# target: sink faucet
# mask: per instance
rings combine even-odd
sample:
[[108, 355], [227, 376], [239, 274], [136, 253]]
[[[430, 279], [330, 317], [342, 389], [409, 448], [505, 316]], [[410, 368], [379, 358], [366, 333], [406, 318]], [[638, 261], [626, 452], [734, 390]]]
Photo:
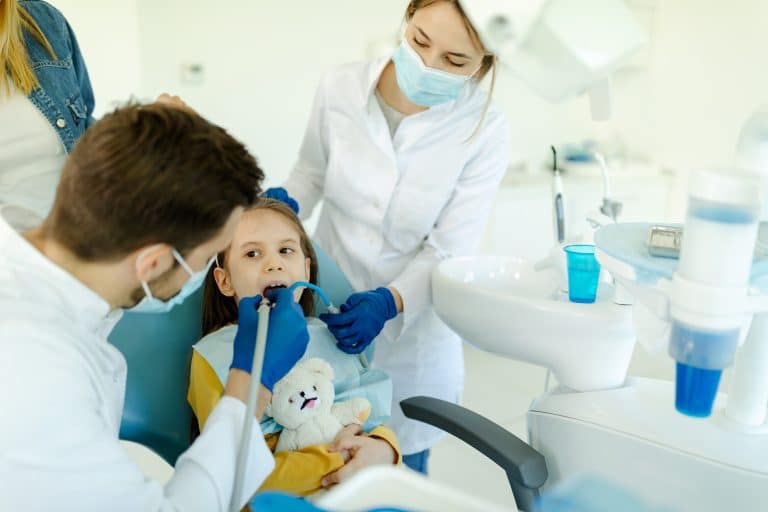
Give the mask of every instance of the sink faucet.
[[603, 201], [599, 211], [615, 222], [622, 209], [622, 203], [611, 198], [608, 167], [604, 156], [598, 152], [593, 152], [593, 156], [600, 166], [602, 172], [604, 193], [603, 194]]
[[534, 269], [540, 271], [549, 268], [555, 268], [558, 272], [561, 283], [560, 289], [562, 293], [567, 291], [567, 277], [565, 259], [562, 247], [570, 243], [591, 243], [591, 232], [609, 223], [615, 223], [622, 210], [622, 203], [612, 198], [609, 176], [609, 170], [604, 156], [598, 152], [593, 152], [592, 156], [600, 166], [603, 182], [603, 201], [598, 211], [590, 212], [587, 216], [586, 220], [590, 228], [589, 234], [566, 237], [565, 206], [562, 181], [562, 172], [558, 164], [556, 147], [550, 146], [553, 158], [552, 165], [553, 179], [552, 184], [553, 214], [555, 243], [548, 256], [535, 263]]

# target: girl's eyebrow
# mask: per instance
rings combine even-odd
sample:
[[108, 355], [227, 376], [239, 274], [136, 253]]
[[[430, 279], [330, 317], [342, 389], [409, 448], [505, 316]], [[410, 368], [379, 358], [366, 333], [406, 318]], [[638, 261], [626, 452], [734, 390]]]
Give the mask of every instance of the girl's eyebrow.
[[[265, 242], [259, 241], [247, 241], [240, 245], [241, 249], [250, 246], [258, 246], [263, 244]], [[299, 243], [297, 239], [293, 238], [285, 238], [287, 239], [280, 240], [279, 243], [280, 244], [288, 243], [289, 242], [298, 244]]]

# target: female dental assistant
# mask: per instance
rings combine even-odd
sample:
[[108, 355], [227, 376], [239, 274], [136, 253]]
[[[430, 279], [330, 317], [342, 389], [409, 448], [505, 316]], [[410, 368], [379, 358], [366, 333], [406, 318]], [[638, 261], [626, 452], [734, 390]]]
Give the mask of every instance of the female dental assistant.
[[[392, 57], [345, 65], [328, 73], [319, 86], [298, 161], [284, 187], [297, 202], [305, 219], [320, 200], [324, 200], [314, 239], [340, 266], [357, 290], [370, 290], [351, 295], [338, 315], [322, 315], [345, 352], [359, 352], [376, 339], [374, 365], [391, 374], [394, 388], [393, 426], [400, 440], [406, 465], [425, 473], [428, 451], [442, 435], [437, 429], [404, 418], [398, 401], [415, 395], [428, 395], [456, 402], [463, 387], [463, 357], [460, 339], [437, 317], [432, 306], [430, 273], [446, 257], [473, 253], [479, 243], [500, 181], [508, 165], [510, 140], [507, 119], [477, 84], [495, 67], [495, 57], [486, 52], [458, 0], [412, 0], [407, 7], [405, 17], [407, 24], [402, 42]], [[267, 195], [278, 197], [286, 191], [272, 189]]]

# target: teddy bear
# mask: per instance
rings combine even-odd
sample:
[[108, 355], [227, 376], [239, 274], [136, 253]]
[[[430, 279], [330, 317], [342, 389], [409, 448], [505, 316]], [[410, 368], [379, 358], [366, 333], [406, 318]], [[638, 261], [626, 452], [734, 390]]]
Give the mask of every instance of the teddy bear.
[[271, 403], [267, 406], [265, 413], [270, 416], [283, 427], [274, 452], [295, 451], [307, 446], [331, 443], [344, 427], [353, 424], [363, 424], [370, 415], [371, 409], [370, 403], [365, 398], [355, 398], [334, 404], [335, 394], [333, 381], [334, 375], [332, 367], [321, 358], [313, 358], [300, 362], [287, 374], [274, 385]]

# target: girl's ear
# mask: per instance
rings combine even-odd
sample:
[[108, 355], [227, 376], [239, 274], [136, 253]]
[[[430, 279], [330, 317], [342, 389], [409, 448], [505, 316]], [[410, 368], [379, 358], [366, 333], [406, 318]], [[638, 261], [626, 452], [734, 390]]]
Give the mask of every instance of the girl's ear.
[[311, 265], [311, 259], [307, 257], [306, 259], [305, 257], [305, 281], [309, 281], [311, 273], [310, 271]]
[[220, 292], [225, 296], [229, 297], [233, 297], [235, 295], [235, 291], [233, 287], [231, 282], [231, 278], [228, 272], [224, 269], [220, 267], [215, 267], [213, 275]]

